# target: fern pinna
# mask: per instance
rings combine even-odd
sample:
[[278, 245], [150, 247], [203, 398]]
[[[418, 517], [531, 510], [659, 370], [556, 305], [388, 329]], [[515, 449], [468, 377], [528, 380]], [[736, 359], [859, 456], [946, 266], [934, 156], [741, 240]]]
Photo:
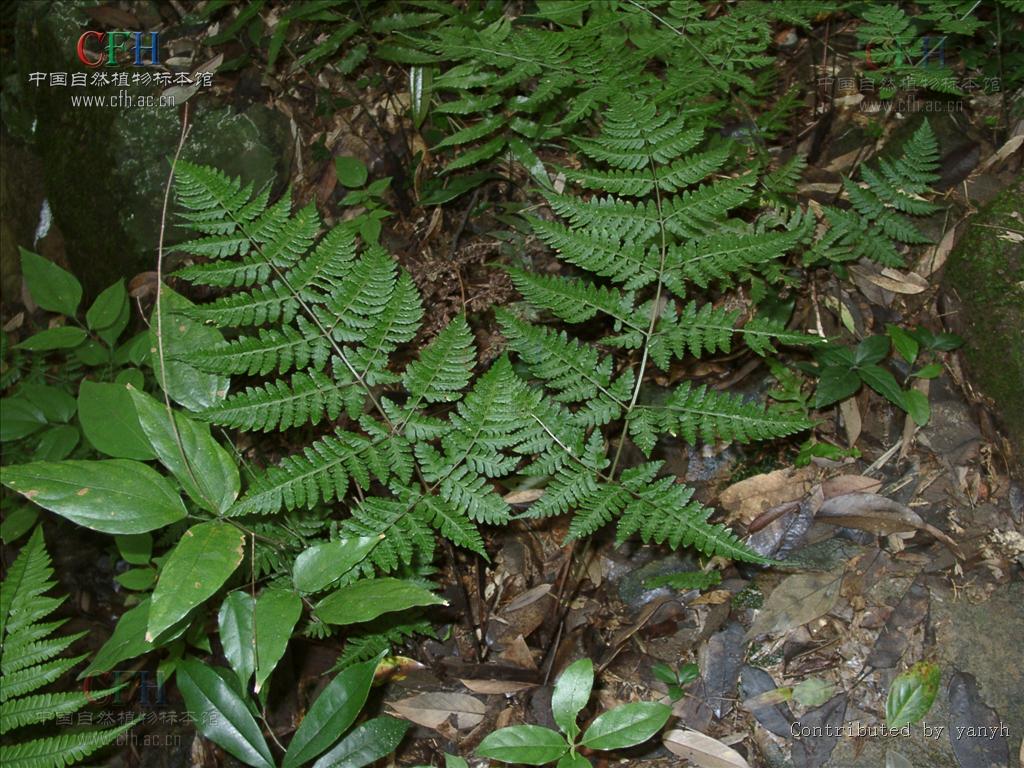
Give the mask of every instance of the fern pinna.
[[[76, 763], [110, 743], [136, 723], [132, 721], [114, 728], [68, 729], [64, 734], [44, 736], [34, 732], [39, 724], [77, 713], [89, 704], [114, 692], [116, 688], [99, 691], [63, 691], [47, 693], [32, 693], [57, 681], [84, 659], [84, 655], [67, 657], [62, 654], [86, 632], [67, 635], [55, 634], [65, 620], [45, 621], [65, 599], [45, 595], [54, 585], [51, 561], [46, 550], [41, 527], [37, 527], [8, 571], [0, 588], [0, 733], [6, 740], [0, 747], [0, 764], [12, 768], [54, 768]], [[10, 733], [23, 729], [14, 741]]]

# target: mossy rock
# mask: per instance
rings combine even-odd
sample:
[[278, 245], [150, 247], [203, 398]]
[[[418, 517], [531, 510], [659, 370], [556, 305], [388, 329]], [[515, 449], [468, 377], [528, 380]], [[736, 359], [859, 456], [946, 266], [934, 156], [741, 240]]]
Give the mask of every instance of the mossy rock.
[[996, 198], [978, 214], [968, 220], [966, 233], [949, 257], [944, 278], [946, 289], [961, 308], [959, 323], [966, 340], [964, 352], [972, 379], [995, 404], [997, 415], [1005, 427], [1018, 455], [1024, 458], [1024, 233], [1024, 181], [1019, 181]]

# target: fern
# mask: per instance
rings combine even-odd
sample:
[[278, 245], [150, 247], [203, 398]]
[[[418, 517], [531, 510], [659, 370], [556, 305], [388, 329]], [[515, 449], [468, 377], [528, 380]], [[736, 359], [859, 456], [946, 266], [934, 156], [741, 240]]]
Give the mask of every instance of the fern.
[[[117, 688], [90, 693], [80, 692], [33, 693], [57, 680], [84, 659], [84, 655], [68, 657], [62, 655], [71, 644], [86, 634], [54, 635], [65, 621], [43, 622], [64, 600], [45, 595], [54, 585], [51, 561], [46, 550], [41, 527], [37, 527], [9, 570], [0, 587], [0, 638], [2, 645], [0, 656], [0, 733], [4, 734], [78, 712], [96, 698], [113, 693]], [[41, 768], [70, 765], [80, 761], [113, 741], [138, 722], [132, 721], [115, 728], [78, 731], [0, 746], [0, 764], [20, 768]]]
[[893, 162], [881, 157], [877, 170], [865, 166], [859, 173], [864, 184], [854, 183], [849, 177], [843, 180], [844, 191], [852, 206], [850, 211], [827, 206], [823, 212], [830, 228], [805, 256], [805, 261], [812, 262], [818, 259], [840, 261], [868, 258], [887, 266], [901, 266], [905, 261], [896, 246], [901, 243], [910, 245], [930, 242], [914, 225], [911, 216], [928, 216], [940, 208], [923, 198], [932, 192], [930, 185], [938, 179], [939, 154], [937, 141], [926, 120], [905, 144], [901, 156]]

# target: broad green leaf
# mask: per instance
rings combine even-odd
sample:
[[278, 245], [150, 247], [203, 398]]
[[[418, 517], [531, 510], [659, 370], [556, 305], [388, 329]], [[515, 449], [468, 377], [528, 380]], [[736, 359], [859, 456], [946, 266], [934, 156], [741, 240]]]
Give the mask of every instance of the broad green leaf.
[[808, 708], [820, 706], [830, 699], [835, 692], [833, 685], [823, 680], [816, 678], [808, 678], [792, 688], [792, 697], [802, 706]]
[[858, 369], [861, 379], [870, 387], [894, 404], [906, 411], [905, 394], [891, 373], [882, 367], [875, 365], [866, 365]]
[[958, 348], [963, 345], [963, 338], [955, 334], [943, 332], [935, 335], [931, 341], [930, 348], [935, 351], [951, 351]]
[[231, 455], [211, 436], [209, 425], [193, 420], [181, 412], [174, 411], [174, 423], [177, 428], [177, 435], [172, 427], [170, 417], [165, 404], [136, 389], [127, 389], [142, 430], [161, 463], [174, 474], [190, 497], [199, 505], [211, 512], [222, 513], [236, 500], [240, 486], [240, 480], [237, 466]]
[[927, 396], [922, 392], [915, 389], [910, 389], [904, 392], [904, 407], [915, 423], [919, 426], [923, 426], [929, 421], [930, 415], [930, 405]]
[[855, 372], [840, 366], [828, 366], [823, 369], [816, 389], [814, 407], [822, 408], [848, 398], [857, 392], [861, 385], [861, 381]]
[[236, 674], [243, 688], [247, 688], [256, 667], [256, 651], [253, 624], [255, 605], [255, 599], [248, 593], [239, 590], [229, 593], [223, 602], [218, 615], [219, 636], [225, 657]]
[[660, 681], [671, 685], [677, 684], [678, 680], [676, 672], [667, 664], [659, 662], [651, 665], [651, 671], [655, 678]]
[[34, 505], [24, 504], [11, 509], [6, 510], [0, 525], [0, 539], [4, 544], [9, 545], [18, 539], [34, 525], [38, 519], [38, 510]]
[[244, 548], [244, 533], [231, 524], [219, 521], [196, 524], [186, 531], [163, 565], [158, 582], [153, 594], [146, 637], [151, 640], [185, 616], [195, 607], [213, 595], [233, 573], [242, 560]]
[[156, 570], [152, 568], [136, 568], [119, 573], [115, 577], [119, 584], [127, 589], [137, 591], [145, 591], [151, 588], [156, 579]]
[[114, 458], [149, 460], [157, 457], [141, 426], [131, 397], [126, 387], [111, 383], [102, 383], [84, 380], [80, 384], [78, 400], [78, 413], [83, 432], [91, 444], [99, 451]]
[[653, 702], [639, 702], [620, 706], [601, 715], [593, 721], [583, 736], [581, 743], [590, 749], [608, 750], [624, 748], [638, 744], [652, 737], [664, 726], [671, 714], [671, 708], [662, 704]]
[[405, 610], [412, 607], [442, 604], [448, 604], [442, 598], [413, 583], [393, 578], [364, 579], [337, 590], [320, 601], [315, 608], [315, 615], [327, 624], [345, 625], [367, 621], [386, 613]]
[[0, 399], [0, 442], [8, 442], [21, 439], [38, 431], [47, 425], [47, 420], [41, 409], [23, 396], [14, 396]]
[[896, 677], [890, 686], [886, 702], [886, 723], [889, 728], [896, 729], [916, 723], [926, 715], [932, 706], [938, 691], [942, 671], [937, 665], [927, 662], [919, 662], [909, 669]]
[[699, 666], [695, 663], [687, 663], [680, 667], [678, 671], [678, 681], [679, 685], [684, 686], [695, 680], [699, 677]]
[[206, 737], [246, 764], [255, 768], [274, 768], [274, 760], [257, 723], [244, 702], [217, 672], [192, 658], [182, 660], [177, 669], [176, 680], [189, 711], [195, 714], [196, 728]]
[[356, 157], [348, 156], [337, 156], [335, 159], [335, 166], [338, 179], [346, 188], [356, 188], [361, 187], [366, 183], [368, 176], [368, 171], [365, 164]]
[[115, 543], [122, 558], [128, 563], [134, 565], [145, 565], [149, 563], [152, 556], [153, 538], [151, 534], [124, 535], [115, 536]]
[[922, 368], [912, 374], [914, 377], [924, 379], [931, 379], [935, 378], [941, 374], [943, 369], [941, 364], [937, 363], [932, 363], [922, 367]]
[[113, 325], [120, 317], [124, 308], [127, 304], [127, 295], [123, 279], [121, 279], [100, 293], [86, 313], [86, 322], [89, 328], [93, 330], [105, 329]]
[[[228, 377], [203, 372], [184, 362], [191, 353], [212, 348], [223, 342], [221, 334], [215, 329], [189, 317], [186, 313], [194, 304], [165, 286], [161, 290], [160, 323], [155, 310], [150, 322], [150, 361], [158, 383], [172, 399], [189, 410], [198, 411], [214, 405], [225, 397], [229, 384]], [[162, 369], [157, 334], [159, 328], [163, 338], [163, 361], [166, 365], [166, 377]]]
[[[157, 645], [144, 639], [149, 616], [150, 598], [147, 597], [135, 607], [125, 612], [119, 620], [112, 635], [94, 656], [89, 666], [78, 676], [79, 680], [107, 672], [123, 661], [140, 656], [153, 650]], [[161, 645], [169, 643], [184, 634], [189, 625], [184, 619], [176, 625], [163, 637], [158, 639]]]
[[552, 730], [541, 726], [529, 725], [519, 725], [500, 729], [487, 736], [476, 749], [477, 755], [509, 763], [521, 763], [531, 765], [540, 765], [556, 761], [568, 752], [569, 746], [564, 737]]
[[72, 326], [62, 326], [42, 331], [26, 339], [15, 346], [15, 348], [33, 351], [50, 351], [60, 349], [67, 349], [75, 347], [82, 343], [87, 337], [87, 333], [84, 329]]
[[854, 351], [854, 362], [858, 365], [871, 364], [878, 363], [887, 356], [890, 346], [890, 340], [887, 336], [881, 335], [874, 335], [866, 338], [859, 343]]
[[913, 364], [916, 359], [919, 349], [919, 344], [917, 340], [907, 332], [898, 326], [888, 324], [886, 327], [888, 333], [896, 350], [908, 364]]
[[91, 339], [86, 339], [82, 344], [76, 347], [73, 351], [75, 358], [84, 365], [90, 367], [96, 367], [108, 363], [110, 359], [110, 352], [97, 342]]
[[80, 437], [79, 430], [74, 426], [62, 424], [50, 428], [43, 432], [34, 455], [45, 461], [60, 461], [68, 457], [78, 444]]
[[98, 461], [69, 460], [58, 462], [38, 462], [22, 465], [9, 465], [0, 469], [0, 482], [42, 507], [87, 528], [110, 534], [131, 534], [151, 531], [185, 518], [186, 509], [174, 486], [150, 467], [137, 461], [117, 459]]
[[394, 751], [399, 745], [409, 726], [409, 722], [386, 716], [381, 716], [364, 722], [354, 729], [333, 748], [316, 762], [312, 768], [362, 768], [371, 764]]
[[445, 753], [445, 768], [469, 768], [468, 762], [463, 758]]
[[76, 400], [65, 391], [57, 387], [35, 384], [25, 384], [19, 389], [18, 393], [40, 409], [48, 422], [53, 423], [66, 423], [74, 416], [77, 408]]
[[294, 591], [274, 588], [264, 590], [256, 600], [254, 619], [256, 642], [256, 673], [255, 690], [258, 694], [282, 657], [285, 651], [293, 630], [301, 614], [302, 603], [300, 598]]
[[293, 581], [296, 589], [302, 592], [315, 592], [328, 586], [364, 560], [369, 553], [380, 541], [380, 537], [359, 537], [333, 541], [307, 548], [296, 558], [293, 568]]
[[365, 703], [371, 687], [378, 662], [376, 658], [370, 661], [351, 666], [340, 673], [324, 689], [314, 702], [300, 724], [288, 748], [282, 768], [296, 768], [319, 755], [340, 737], [354, 722]]
[[121, 310], [116, 319], [110, 324], [95, 331], [97, 335], [106, 344], [108, 348], [113, 348], [118, 339], [130, 322], [131, 316], [131, 307], [126, 295], [121, 306]]
[[574, 740], [579, 732], [577, 717], [587, 703], [591, 694], [594, 677], [593, 664], [590, 659], [584, 658], [575, 662], [565, 669], [555, 684], [551, 700], [552, 711], [555, 722], [570, 740]]
[[82, 297], [82, 286], [72, 274], [45, 258], [19, 247], [21, 258], [21, 271], [32, 298], [38, 306], [48, 311], [60, 313], [69, 316], [74, 316]]
[[556, 768], [593, 768], [592, 764], [589, 759], [577, 753], [567, 753], [561, 757], [556, 765]]

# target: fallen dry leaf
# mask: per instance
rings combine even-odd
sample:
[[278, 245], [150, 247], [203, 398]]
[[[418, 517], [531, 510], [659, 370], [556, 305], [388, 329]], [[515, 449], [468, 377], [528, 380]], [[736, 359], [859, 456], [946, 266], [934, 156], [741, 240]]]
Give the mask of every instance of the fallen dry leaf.
[[390, 707], [400, 716], [422, 726], [436, 730], [444, 723], [454, 716], [454, 724], [457, 729], [462, 730], [474, 727], [481, 722], [486, 711], [486, 707], [483, 702], [467, 694], [437, 692], [420, 694], [390, 703]]
[[730, 513], [728, 517], [729, 522], [741, 522], [746, 526], [766, 510], [804, 497], [810, 488], [813, 470], [807, 467], [798, 469], [787, 468], [747, 478], [726, 488], [720, 495], [719, 505]]
[[541, 498], [544, 494], [544, 489], [536, 488], [538, 489], [529, 489], [509, 492], [502, 497], [504, 501], [510, 505], [523, 505], [530, 504]]
[[676, 729], [668, 732], [663, 737], [664, 745], [669, 751], [686, 759], [701, 768], [750, 768], [749, 764], [741, 754], [717, 740], [697, 731]]
[[881, 488], [881, 480], [862, 475], [844, 474], [825, 480], [822, 484], [822, 492], [826, 500], [834, 497], [856, 492], [873, 493]]
[[924, 277], [929, 277], [943, 267], [957, 240], [958, 230], [956, 226], [946, 232], [938, 244], [932, 248], [928, 249], [922, 257], [916, 271]]
[[920, 530], [927, 532], [947, 546], [957, 557], [961, 557], [958, 547], [949, 536], [923, 520], [919, 515], [908, 507], [895, 501], [873, 493], [852, 493], [827, 499], [818, 512], [817, 519], [833, 525], [858, 529], [882, 535]]
[[912, 295], [925, 291], [929, 286], [928, 280], [913, 272], [903, 273], [891, 268], [884, 268], [879, 272], [854, 264], [847, 267], [854, 277], [866, 280], [881, 288], [896, 293]]
[[795, 574], [786, 578], [773, 590], [758, 613], [746, 635], [747, 641], [761, 634], [773, 634], [790, 630], [813, 620], [831, 610], [838, 598], [844, 572], [840, 569], [832, 572]]
[[535, 683], [518, 682], [507, 680], [475, 679], [460, 679], [460, 681], [466, 688], [474, 693], [488, 695], [498, 694], [499, 695], [508, 695], [520, 692], [537, 686]]

